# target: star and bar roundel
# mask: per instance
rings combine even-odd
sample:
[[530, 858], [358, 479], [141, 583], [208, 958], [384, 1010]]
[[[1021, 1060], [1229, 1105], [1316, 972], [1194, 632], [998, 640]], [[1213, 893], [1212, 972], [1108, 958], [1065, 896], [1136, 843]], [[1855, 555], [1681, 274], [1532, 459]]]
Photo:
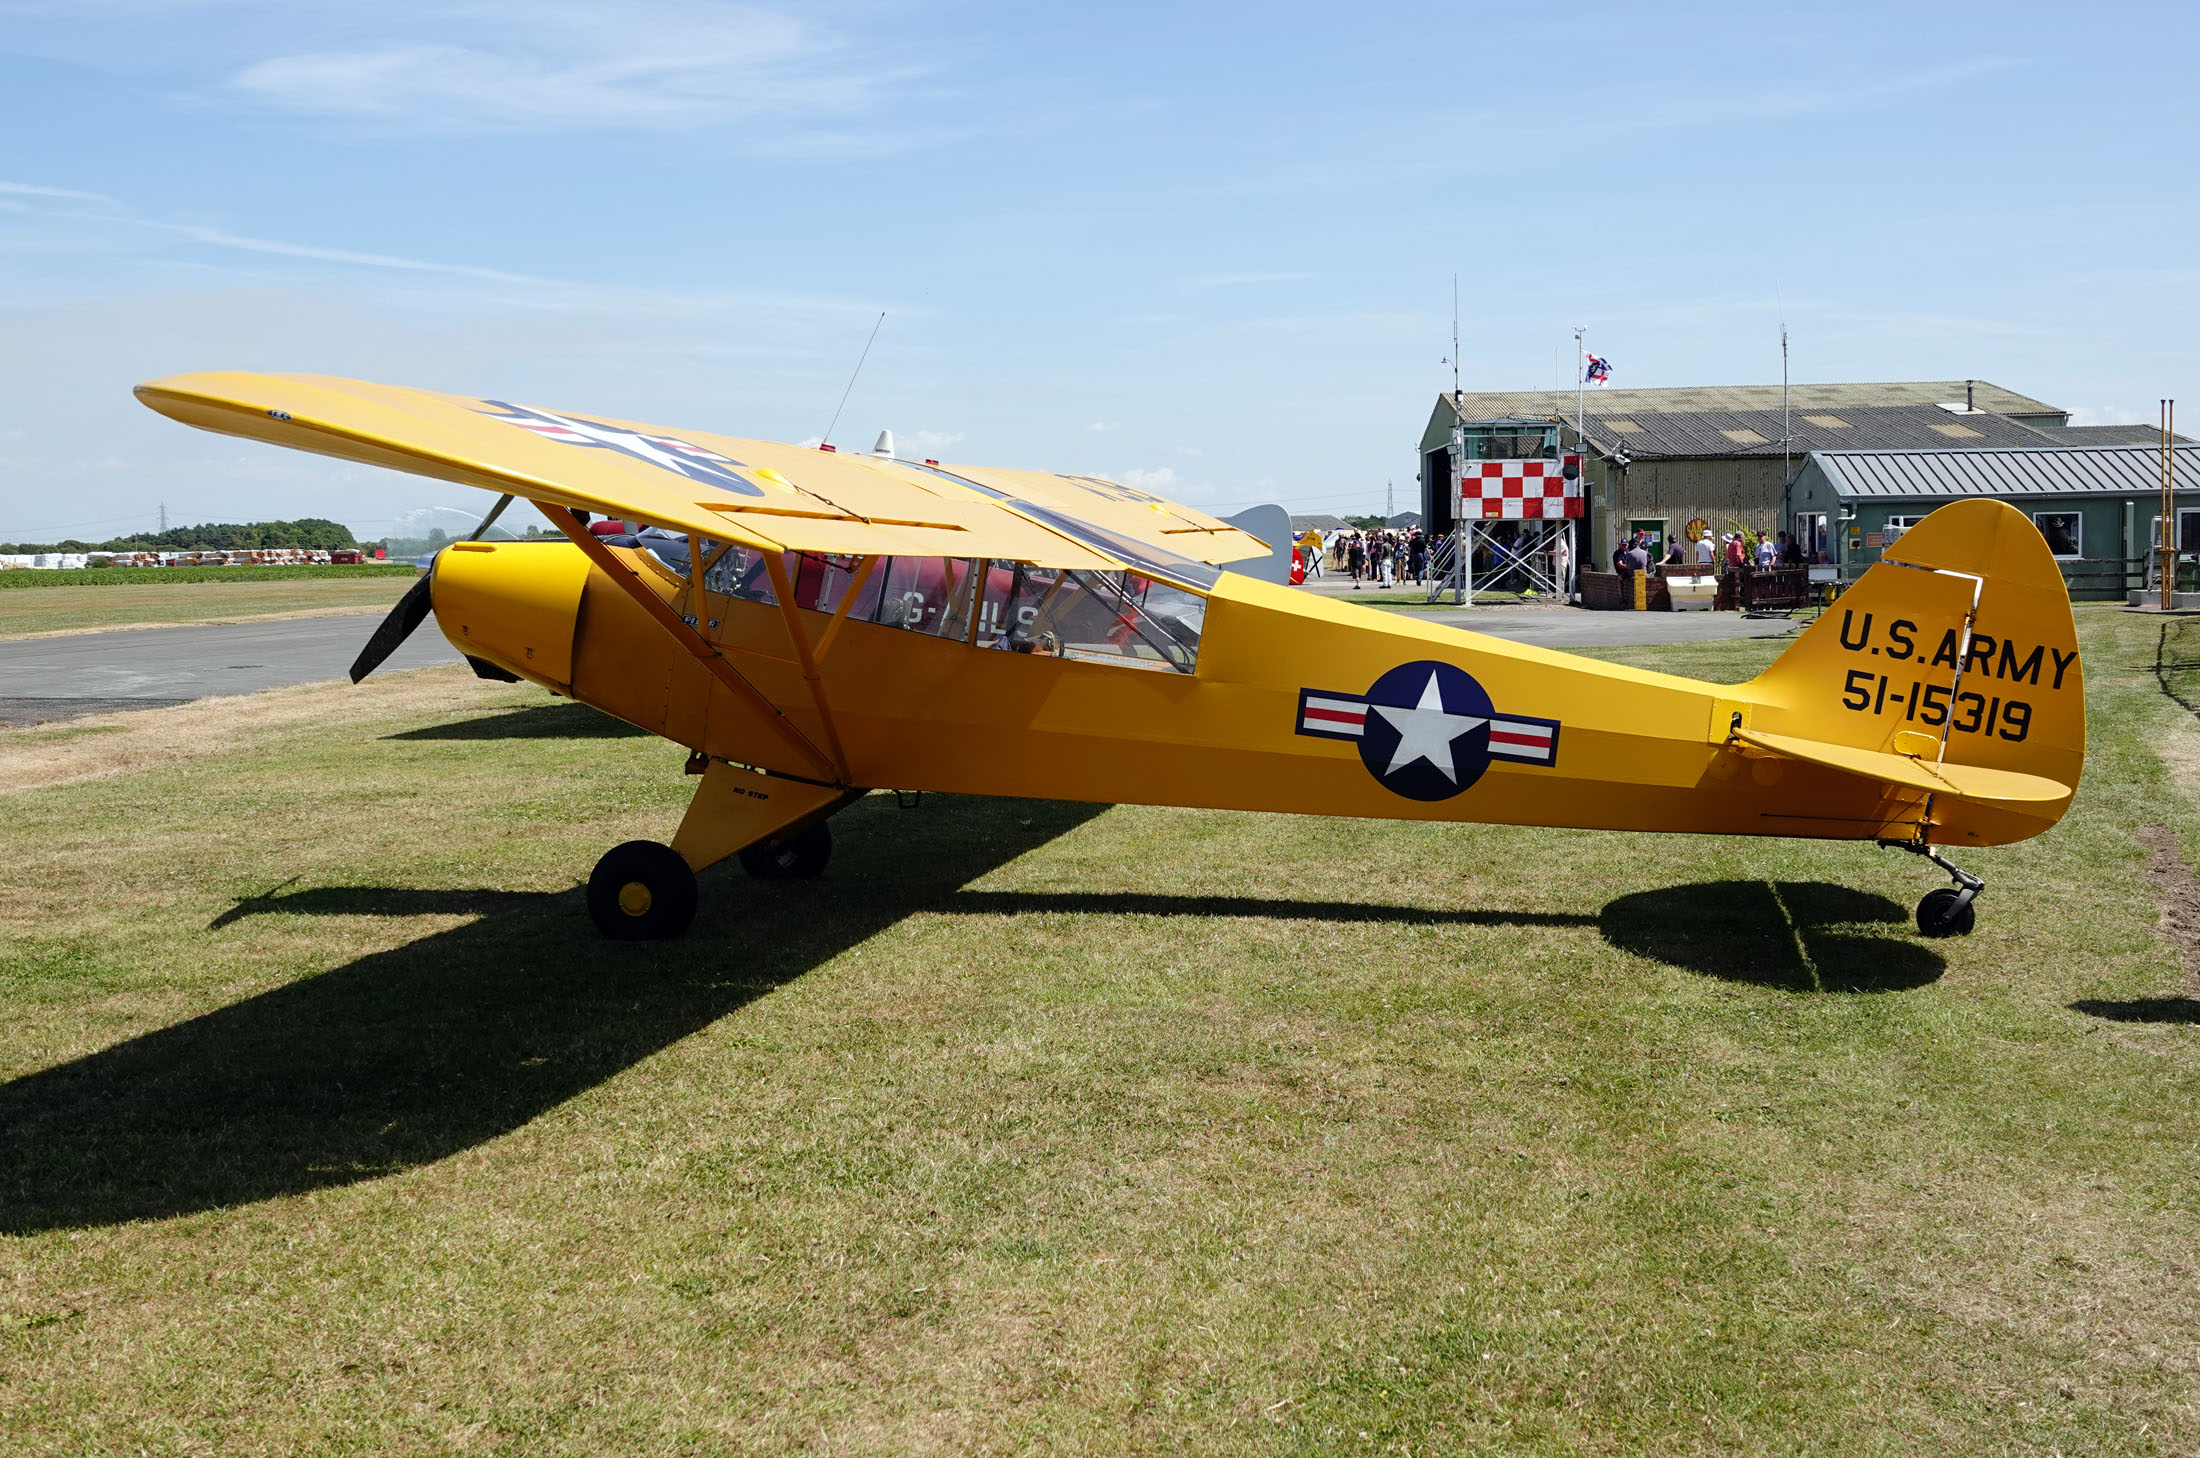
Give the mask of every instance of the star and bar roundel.
[[1364, 765], [1386, 789], [1405, 797], [1426, 802], [1447, 799], [1476, 784], [1494, 758], [1525, 765], [1556, 766], [1560, 722], [1496, 712], [1486, 691], [1471, 675], [1452, 665], [1427, 660], [1405, 663], [1386, 672], [1363, 694], [1301, 689], [1296, 732], [1301, 735], [1355, 741]]

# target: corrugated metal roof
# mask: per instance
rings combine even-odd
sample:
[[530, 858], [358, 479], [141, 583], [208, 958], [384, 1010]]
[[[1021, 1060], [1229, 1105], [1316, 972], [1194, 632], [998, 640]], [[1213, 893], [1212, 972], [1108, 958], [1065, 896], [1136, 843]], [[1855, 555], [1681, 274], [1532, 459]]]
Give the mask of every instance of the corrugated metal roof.
[[[1635, 415], [1679, 412], [1780, 410], [1782, 400], [1778, 384], [1589, 390], [1584, 397], [1589, 415]], [[1901, 405], [1937, 405], [1966, 399], [1966, 381], [1945, 381], [1814, 384], [1795, 384], [1789, 387], [1788, 405], [1795, 412]], [[1470, 420], [1512, 415], [1545, 418], [1558, 414], [1572, 417], [1576, 392], [1568, 390], [1465, 392], [1458, 397], [1459, 410]], [[1982, 380], [1971, 383], [1977, 408], [1998, 415], [2062, 415], [2060, 408]]]
[[[1955, 418], [1934, 405], [1851, 408], [1840, 416], [1789, 414], [1790, 452], [1798, 457], [1814, 450], [1936, 450], [1978, 447], [2048, 447], [2054, 433], [1983, 412]], [[1782, 456], [1782, 412], [1774, 410], [1644, 413], [1633, 416], [1604, 416], [1591, 409], [1588, 435], [1600, 448], [1623, 448], [1632, 459]], [[1960, 447], [1952, 442], [1948, 432], [1951, 426], [1963, 433]]]
[[[2124, 424], [2120, 425], [2071, 426], [2052, 429], [2049, 433], [2057, 445], [2076, 446], [2158, 445], [2161, 433], [2158, 426], [2143, 424]], [[2193, 443], [2193, 438], [2180, 434], [2173, 434], [2173, 444]]]
[[[2080, 447], [2053, 449], [1986, 449], [1915, 451], [1813, 451], [1808, 461], [1827, 477], [1837, 494], [1846, 498], [1927, 499], [1974, 496], [2045, 496], [2159, 493], [2159, 447]], [[2179, 494], [2200, 492], [2200, 445], [2172, 447], [2174, 488]]]

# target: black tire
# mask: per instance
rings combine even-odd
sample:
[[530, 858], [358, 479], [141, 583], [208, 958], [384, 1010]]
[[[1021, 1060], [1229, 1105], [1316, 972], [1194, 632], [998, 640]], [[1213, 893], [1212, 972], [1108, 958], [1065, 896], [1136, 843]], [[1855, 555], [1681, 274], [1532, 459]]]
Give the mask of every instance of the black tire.
[[1921, 899], [1916, 910], [1916, 922], [1919, 932], [1926, 937], [1933, 938], [1967, 935], [1974, 929], [1976, 918], [1975, 901], [1965, 904], [1951, 918], [1950, 913], [1957, 903], [1960, 894], [1955, 888], [1941, 888], [1928, 893]]
[[604, 938], [623, 941], [640, 941], [678, 937], [688, 930], [699, 906], [696, 878], [684, 859], [664, 844], [633, 840], [611, 849], [597, 864], [588, 883], [586, 899], [591, 918]]
[[820, 822], [795, 837], [777, 844], [759, 843], [741, 851], [738, 858], [744, 870], [758, 879], [810, 879], [821, 874], [831, 857], [832, 838], [828, 822]]

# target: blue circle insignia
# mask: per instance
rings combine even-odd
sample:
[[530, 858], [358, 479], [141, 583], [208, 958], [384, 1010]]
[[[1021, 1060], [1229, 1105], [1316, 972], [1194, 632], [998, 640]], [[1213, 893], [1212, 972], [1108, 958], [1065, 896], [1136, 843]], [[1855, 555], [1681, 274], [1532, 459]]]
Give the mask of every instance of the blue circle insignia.
[[1367, 691], [1368, 712], [1358, 745], [1363, 763], [1387, 790], [1422, 802], [1452, 798], [1477, 782], [1489, 765], [1492, 704], [1488, 694], [1470, 674], [1449, 664], [1418, 660], [1386, 671]]

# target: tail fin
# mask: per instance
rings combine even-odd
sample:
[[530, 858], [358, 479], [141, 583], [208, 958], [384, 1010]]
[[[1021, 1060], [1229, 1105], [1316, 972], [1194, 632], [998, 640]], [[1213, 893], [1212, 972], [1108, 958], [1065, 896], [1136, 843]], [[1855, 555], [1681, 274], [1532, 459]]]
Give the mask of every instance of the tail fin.
[[[2046, 543], [2028, 517], [2001, 502], [1980, 499], [1942, 506], [1905, 534], [1759, 678], [1736, 692], [1748, 705], [1747, 736], [1901, 757], [1913, 767], [1908, 777], [1889, 771], [1887, 780], [1934, 788], [1960, 804], [1936, 805], [1935, 820], [1965, 829], [1932, 838], [1992, 843], [2038, 833], [2060, 818], [2082, 774], [2085, 746], [2083, 678], [2067, 589]], [[2030, 827], [2001, 823], [2012, 814]]]

